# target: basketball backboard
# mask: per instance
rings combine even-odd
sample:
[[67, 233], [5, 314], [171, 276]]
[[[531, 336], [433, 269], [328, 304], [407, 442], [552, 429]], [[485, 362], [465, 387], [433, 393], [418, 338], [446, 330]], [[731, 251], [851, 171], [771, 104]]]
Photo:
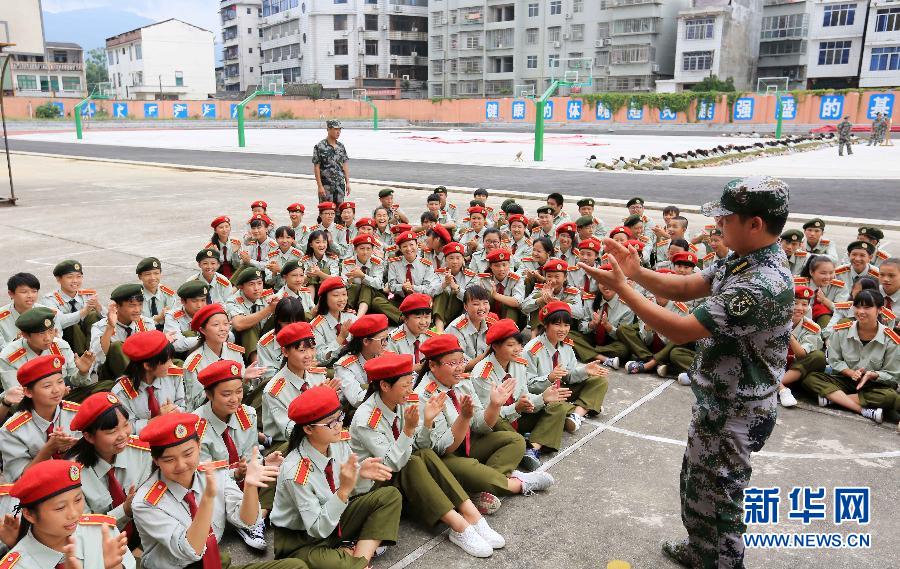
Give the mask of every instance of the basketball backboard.
[[260, 94], [271, 95], [284, 95], [284, 80], [283, 75], [279, 73], [280, 74], [265, 74], [261, 76], [258, 91], [259, 89]]

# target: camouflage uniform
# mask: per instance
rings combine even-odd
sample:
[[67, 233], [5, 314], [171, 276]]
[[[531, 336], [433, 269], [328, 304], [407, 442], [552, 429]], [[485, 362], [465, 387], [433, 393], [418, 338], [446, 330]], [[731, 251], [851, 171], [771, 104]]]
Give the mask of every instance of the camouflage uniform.
[[330, 201], [338, 205], [342, 203], [345, 198], [346, 180], [342, 165], [350, 159], [343, 144], [337, 140], [334, 147], [326, 139], [322, 139], [313, 149], [312, 163], [319, 165], [322, 185], [325, 189], [325, 198], [320, 197], [320, 201]]
[[839, 155], [842, 157], [844, 148], [845, 146], [849, 155], [853, 155], [850, 136], [851, 136], [852, 124], [846, 116], [837, 126]]

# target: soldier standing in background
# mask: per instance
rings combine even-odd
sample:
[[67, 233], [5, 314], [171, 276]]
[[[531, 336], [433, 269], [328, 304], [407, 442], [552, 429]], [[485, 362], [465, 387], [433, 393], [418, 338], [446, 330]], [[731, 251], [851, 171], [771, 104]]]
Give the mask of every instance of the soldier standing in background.
[[312, 159], [314, 166], [314, 174], [317, 184], [319, 202], [332, 202], [339, 206], [350, 193], [348, 155], [344, 145], [338, 141], [342, 131], [342, 126], [339, 120], [327, 120], [327, 137], [321, 141], [314, 147]]
[[839, 149], [839, 156], [843, 156], [843, 152], [845, 145], [849, 156], [853, 154], [850, 137], [853, 124], [849, 120], [849, 116], [844, 116], [842, 121], [837, 126]]

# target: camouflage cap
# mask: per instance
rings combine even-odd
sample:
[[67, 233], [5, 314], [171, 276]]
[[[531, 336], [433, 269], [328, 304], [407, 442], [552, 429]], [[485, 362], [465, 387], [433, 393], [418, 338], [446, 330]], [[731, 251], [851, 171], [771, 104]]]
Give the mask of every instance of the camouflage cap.
[[706, 203], [700, 208], [703, 215], [714, 217], [722, 217], [734, 214], [761, 215], [787, 215], [789, 206], [789, 186], [779, 179], [767, 176], [750, 176], [745, 178], [734, 179], [727, 183], [719, 201]]
[[77, 260], [64, 260], [56, 265], [53, 270], [53, 275], [56, 277], [60, 277], [72, 273], [83, 273], [83, 267]]
[[53, 328], [53, 323], [55, 315], [55, 311], [49, 308], [40, 306], [36, 306], [22, 313], [16, 320], [15, 324], [18, 329], [25, 333], [39, 333]]
[[209, 292], [209, 286], [204, 282], [198, 279], [196, 280], [190, 280], [181, 285], [177, 290], [178, 297], [182, 299], [191, 299], [195, 298], [206, 297]]
[[342, 125], [340, 121], [336, 119], [330, 119], [326, 121], [326, 125], [328, 129], [342, 129]]
[[118, 302], [123, 302], [132, 299], [143, 301], [143, 288], [141, 284], [135, 283], [130, 283], [126, 284], [120, 285], [114, 289], [110, 295], [111, 300]]
[[158, 258], [153, 257], [149, 257], [141, 260], [138, 264], [136, 268], [136, 274], [139, 275], [144, 272], [161, 268], [161, 264]]
[[879, 241], [884, 238], [884, 234], [882, 230], [876, 227], [865, 226], [858, 229], [858, 235], [866, 236], [867, 237]]
[[588, 226], [594, 223], [593, 217], [589, 216], [582, 216], [578, 218], [575, 223], [578, 228]]
[[800, 242], [803, 240], [804, 236], [803, 232], [797, 229], [791, 229], [783, 232], [780, 236], [780, 240], [787, 242]]

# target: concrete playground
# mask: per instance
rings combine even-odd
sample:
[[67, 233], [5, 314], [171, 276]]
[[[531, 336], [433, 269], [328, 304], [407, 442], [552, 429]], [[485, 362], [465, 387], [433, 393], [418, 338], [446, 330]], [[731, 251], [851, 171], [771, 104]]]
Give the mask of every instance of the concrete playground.
[[[489, 567], [503, 569], [604, 568], [610, 560], [622, 559], [636, 568], [672, 568], [659, 551], [659, 541], [683, 536], [679, 514], [678, 474], [693, 397], [689, 389], [655, 376], [630, 376], [613, 372], [603, 414], [563, 441], [565, 449], [546, 460], [545, 467], [558, 481], [549, 492], [529, 498], [505, 497], [502, 509], [489, 520], [509, 543], [489, 560], [475, 561], [447, 542], [442, 528], [424, 529], [404, 520], [399, 544], [373, 563], [377, 569]], [[78, 258], [85, 267], [85, 283], [106, 299], [113, 286], [135, 280], [134, 267], [140, 258], [153, 254], [163, 261], [163, 283], [177, 288], [194, 270], [194, 255], [210, 236], [208, 221], [218, 214], [231, 214], [239, 228], [253, 199], [267, 199], [275, 222], [286, 222], [285, 205], [301, 200], [310, 211], [316, 200], [312, 181], [255, 174], [236, 174], [18, 155], [12, 156], [20, 206], [0, 209], [2, 275], [24, 270], [37, 274], [46, 291], [53, 288], [52, 267], [59, 259]], [[815, 566], [822, 569], [861, 567], [896, 567], [900, 518], [895, 514], [900, 492], [896, 474], [900, 463], [900, 441], [893, 425], [878, 426], [850, 414], [802, 403], [798, 408], [780, 411], [777, 428], [763, 451], [753, 456], [753, 486], [780, 488], [780, 524], [750, 527], [752, 532], [870, 534], [871, 547], [858, 549], [754, 549], [747, 552], [747, 566], [775, 569]], [[832, 523], [832, 489], [841, 486], [871, 487], [871, 521], [866, 525]], [[805, 524], [789, 518], [789, 491], [796, 486], [825, 487], [828, 493], [828, 519]], [[359, 215], [374, 208], [378, 186], [357, 184], [352, 187]], [[225, 546], [237, 564], [272, 558], [251, 552], [231, 533]], [[396, 198], [415, 217], [423, 209], [424, 191], [398, 188]], [[828, 235], [842, 246], [855, 236], [854, 227], [829, 226]], [[604, 207], [597, 212], [609, 227], [626, 215], [624, 208]], [[540, 202], [525, 195], [517, 200], [531, 213]], [[721, 184], [711, 178], [707, 192], [710, 200], [718, 195]], [[700, 227], [705, 218], [689, 214], [692, 227]], [[453, 193], [451, 200], [459, 205], [469, 198]], [[896, 243], [900, 233], [888, 230], [888, 239]], [[315, 222], [309, 213], [303, 223]], [[649, 215], [659, 221], [658, 210]], [[574, 215], [574, 203], [566, 207]]]

